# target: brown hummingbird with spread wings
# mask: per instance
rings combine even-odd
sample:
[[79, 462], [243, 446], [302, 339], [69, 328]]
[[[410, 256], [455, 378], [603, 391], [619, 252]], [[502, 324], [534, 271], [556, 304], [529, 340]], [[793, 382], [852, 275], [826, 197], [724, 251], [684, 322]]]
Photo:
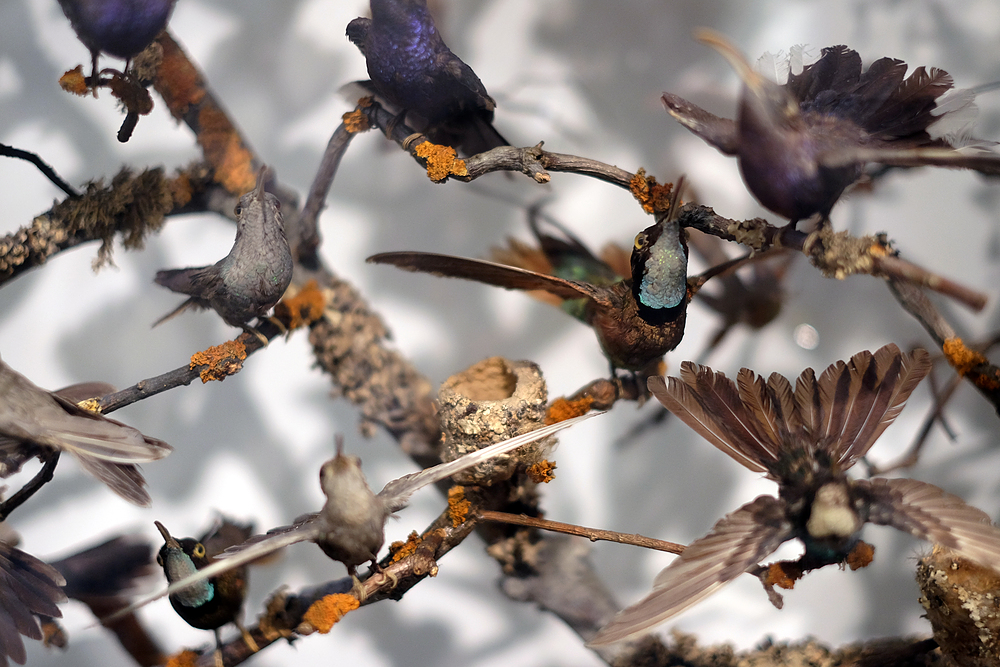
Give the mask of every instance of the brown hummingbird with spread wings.
[[738, 373], [736, 382], [709, 368], [684, 361], [679, 377], [650, 377], [649, 389], [669, 410], [723, 452], [754, 472], [762, 473], [779, 484], [778, 497], [762, 495], [720, 520], [708, 535], [697, 540], [656, 577], [651, 594], [619, 613], [590, 641], [591, 645], [609, 644], [641, 634], [694, 605], [773, 553], [782, 543], [797, 538], [805, 544], [805, 553], [797, 564], [804, 570], [843, 562], [858, 543], [864, 523], [884, 524], [957, 551], [961, 556], [1000, 571], [1000, 532], [985, 513], [931, 484], [909, 479], [850, 480], [846, 473], [868, 450], [900, 413], [908, 397], [931, 367], [929, 355], [922, 349], [906, 355], [891, 343], [873, 353], [865, 351], [830, 366], [818, 378], [812, 369], [804, 370], [793, 386], [786, 378], [774, 372], [766, 379], [745, 368]]

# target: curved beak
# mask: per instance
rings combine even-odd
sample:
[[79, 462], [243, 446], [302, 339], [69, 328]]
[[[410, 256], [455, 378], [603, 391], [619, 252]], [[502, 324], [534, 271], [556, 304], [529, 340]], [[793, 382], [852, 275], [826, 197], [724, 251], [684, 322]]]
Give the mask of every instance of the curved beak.
[[724, 57], [746, 86], [750, 88], [759, 97], [763, 93], [762, 86], [763, 78], [750, 65], [743, 55], [725, 36], [718, 32], [707, 28], [700, 28], [693, 33], [696, 40], [711, 47]]
[[171, 548], [180, 550], [181, 547], [174, 537], [172, 537], [164, 526], [159, 521], [154, 521], [154, 524], [157, 528], [164, 539], [167, 546]]

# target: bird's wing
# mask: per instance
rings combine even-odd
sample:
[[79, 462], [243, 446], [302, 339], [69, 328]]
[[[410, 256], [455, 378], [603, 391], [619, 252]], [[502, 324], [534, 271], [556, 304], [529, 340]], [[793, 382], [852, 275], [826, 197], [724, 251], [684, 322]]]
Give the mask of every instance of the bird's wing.
[[0, 544], [0, 659], [6, 664], [5, 656], [20, 664], [25, 664], [26, 654], [20, 635], [37, 640], [42, 639], [42, 634], [33, 613], [53, 617], [61, 617], [61, 612], [56, 604], [67, 599], [61, 587], [67, 583], [56, 569], [32, 556], [6, 544]]
[[119, 536], [77, 552], [60, 560], [50, 562], [51, 566], [60, 572], [67, 582], [64, 589], [67, 596], [75, 599], [120, 596], [140, 588], [139, 580], [153, 573], [152, 560], [152, 545], [147, 539], [137, 534]]
[[769, 464], [778, 458], [778, 443], [770, 441], [756, 418], [742, 402], [736, 384], [722, 373], [709, 368], [686, 361], [681, 364], [681, 378], [652, 376], [647, 383], [648, 388], [663, 405], [712, 444], [752, 471], [767, 472]]
[[863, 351], [853, 356], [847, 363], [837, 362], [826, 369], [817, 382], [822, 414], [818, 431], [810, 431], [817, 441], [823, 443], [832, 458], [842, 470], [850, 467], [865, 454], [902, 410], [908, 397], [931, 368], [930, 358], [926, 350], [918, 349], [910, 354], [904, 354], [892, 343], [873, 352]]
[[709, 595], [775, 551], [779, 545], [793, 536], [793, 528], [785, 517], [782, 502], [770, 496], [761, 496], [718, 521], [710, 533], [690, 544], [674, 562], [659, 573], [654, 582], [653, 591], [641, 601], [621, 611], [588, 642], [590, 646], [608, 644], [630, 638], [642, 633], [680, 613]]
[[424, 252], [390, 252], [371, 256], [366, 261], [370, 263], [391, 264], [408, 271], [428, 273], [439, 276], [465, 279], [509, 289], [526, 290], [543, 290], [565, 299], [589, 298], [601, 305], [608, 307], [612, 305], [606, 290], [583, 282], [572, 281], [488, 261]]
[[77, 451], [70, 450], [82, 468], [105, 484], [114, 492], [129, 502], [141, 507], [151, 507], [151, 499], [146, 489], [146, 482], [138, 466], [131, 464], [116, 463], [81, 454]]
[[592, 412], [587, 414], [555, 423], [466, 454], [452, 461], [434, 466], [419, 472], [408, 474], [389, 482], [377, 495], [383, 500], [389, 512], [395, 512], [405, 507], [413, 493], [423, 487], [444, 479], [481, 463], [535, 441], [539, 440], [587, 419], [605, 413], [601, 412]]
[[726, 155], [737, 155], [739, 144], [736, 126], [733, 120], [718, 117], [678, 96], [664, 92], [661, 98], [664, 105], [669, 114], [681, 124]]
[[980, 510], [965, 503], [962, 499], [928, 483], [910, 479], [892, 479], [876, 478], [869, 481], [854, 481], [855, 485], [867, 490], [871, 503], [870, 515], [867, 520], [872, 523], [891, 526], [925, 540], [950, 548], [963, 557], [1000, 572], [1000, 528], [993, 525], [988, 516]]
[[897, 148], [851, 148], [834, 150], [823, 154], [821, 160], [824, 165], [833, 168], [855, 164], [860, 162], [877, 163], [900, 167], [936, 166], [968, 169], [992, 176], [1000, 175], [1000, 154], [979, 146], [968, 146], [960, 148], [935, 147]]
[[75, 384], [58, 390], [53, 393], [70, 402], [76, 404], [89, 399], [100, 398], [108, 394], [115, 393], [117, 390], [115, 386], [104, 382], [93, 381]]
[[315, 541], [322, 533], [318, 512], [301, 517], [293, 525], [274, 529], [265, 535], [255, 536], [243, 544], [231, 547], [217, 557], [215, 562], [172, 584], [167, 588], [151, 596], [144, 598], [121, 610], [101, 619], [102, 625], [121, 618], [154, 601], [177, 592], [191, 585], [223, 573], [268, 555], [279, 549], [302, 541]]

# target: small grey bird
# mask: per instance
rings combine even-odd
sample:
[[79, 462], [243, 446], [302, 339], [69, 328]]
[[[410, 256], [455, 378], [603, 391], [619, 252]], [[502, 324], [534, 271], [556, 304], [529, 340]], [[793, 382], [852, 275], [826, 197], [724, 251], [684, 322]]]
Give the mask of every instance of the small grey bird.
[[797, 538], [805, 544], [805, 553], [798, 563], [804, 570], [842, 562], [858, 543], [865, 522], [893, 527], [952, 549], [964, 557], [1000, 571], [1000, 529], [992, 525], [986, 514], [933, 485], [910, 479], [850, 480], [845, 474], [898, 416], [911, 392], [932, 367], [928, 353], [921, 349], [905, 355], [892, 343], [873, 353], [865, 351], [830, 366], [817, 379], [813, 369], [805, 369], [794, 385], [775, 372], [766, 379], [742, 368], [735, 382], [709, 368], [684, 361], [680, 378], [650, 377], [649, 389], [665, 407], [722, 451], [752, 471], [762, 473], [779, 484], [778, 497], [762, 495], [719, 521], [708, 535], [697, 540], [655, 578], [653, 591], [644, 599], [620, 612], [588, 644], [606, 645], [641, 634], [697, 603], [773, 553], [782, 543]]
[[268, 555], [277, 550], [295, 543], [307, 541], [315, 542], [330, 558], [344, 563], [357, 586], [357, 566], [370, 561], [375, 568], [377, 555], [384, 542], [384, 526], [389, 517], [406, 506], [412, 494], [418, 490], [496, 457], [603, 413], [593, 412], [582, 416], [555, 423], [469, 453], [449, 462], [403, 476], [390, 482], [377, 494], [371, 490], [361, 469], [361, 462], [357, 457], [344, 455], [339, 439], [336, 456], [323, 464], [320, 473], [320, 483], [327, 500], [321, 511], [300, 516], [292, 525], [274, 529], [220, 554], [221, 560], [200, 569], [195, 573], [171, 584], [166, 590], [138, 602], [125, 611], [103, 620], [108, 621], [166, 595], [173, 595], [198, 583]]
[[431, 141], [461, 149], [467, 156], [508, 144], [492, 125], [495, 103], [474, 71], [448, 48], [438, 32], [425, 0], [370, 0], [372, 18], [356, 18], [347, 25], [347, 35], [365, 57], [370, 80], [360, 84], [400, 110], [396, 120], [403, 120], [408, 113], [419, 117], [415, 128], [425, 133]]
[[273, 194], [265, 192], [267, 166], [259, 170], [255, 189], [243, 195], [236, 207], [237, 229], [234, 246], [226, 257], [212, 266], [157, 271], [155, 282], [173, 291], [191, 296], [177, 308], [158, 320], [154, 327], [189, 308], [214, 309], [227, 324], [241, 328], [255, 335], [260, 336], [248, 323], [253, 319], [263, 317], [281, 298], [291, 281], [293, 266], [291, 253], [286, 239], [279, 201]]
[[76, 385], [54, 393], [39, 388], [0, 359], [0, 477], [7, 477], [17, 472], [25, 461], [34, 456], [44, 457], [53, 450], [70, 452], [86, 471], [108, 485], [110, 489], [131, 503], [149, 507], [151, 500], [144, 487], [145, 481], [136, 464], [161, 459], [171, 452], [171, 447], [160, 440], [146, 436], [137, 430], [97, 413], [78, 407], [75, 401], [110, 393], [114, 388], [101, 382]]
[[744, 82], [736, 120], [720, 118], [669, 92], [661, 96], [666, 109], [677, 121], [723, 153], [737, 157], [746, 186], [762, 205], [794, 223], [819, 213], [825, 220], [843, 192], [861, 178], [868, 163], [907, 167], [931, 165], [971, 169], [994, 175], [1000, 173], [1000, 155], [978, 145], [961, 146], [932, 128], [947, 116], [950, 122], [960, 117], [955, 114], [971, 109], [972, 94], [952, 93], [953, 78], [941, 69], [918, 67], [904, 81], [907, 65], [899, 59], [880, 58], [863, 71], [859, 54], [843, 45], [824, 48], [820, 60], [791, 75], [782, 86], [754, 71], [741, 53], [719, 33], [702, 29], [695, 37], [723, 55]]

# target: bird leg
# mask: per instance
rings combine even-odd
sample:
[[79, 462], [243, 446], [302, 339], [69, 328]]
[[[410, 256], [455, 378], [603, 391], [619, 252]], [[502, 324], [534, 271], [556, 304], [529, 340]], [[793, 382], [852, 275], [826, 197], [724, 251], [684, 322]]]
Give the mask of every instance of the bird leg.
[[268, 346], [269, 342], [268, 338], [255, 328], [248, 325], [241, 325], [244, 332], [255, 337], [262, 342], [263, 346], [266, 347]]
[[279, 329], [279, 335], [287, 337], [291, 334], [289, 328], [284, 325], [278, 318], [272, 315], [265, 319], [273, 324]]
[[391, 582], [390, 590], [398, 586], [399, 578], [395, 575], [382, 569], [376, 561], [372, 559], [371, 564], [371, 572], [370, 577], [378, 576], [382, 579], [378, 584], [379, 587], [383, 586], [387, 581]]
[[352, 566], [348, 566], [348, 573], [352, 580], [352, 587], [350, 593], [353, 596], [358, 599], [359, 603], [363, 602], [367, 598], [367, 594], [360, 580], [357, 575], [356, 567]]
[[215, 667], [224, 667], [222, 648], [222, 642], [219, 628], [215, 628], [214, 631], [216, 642], [216, 647], [213, 653], [214, 659]]

